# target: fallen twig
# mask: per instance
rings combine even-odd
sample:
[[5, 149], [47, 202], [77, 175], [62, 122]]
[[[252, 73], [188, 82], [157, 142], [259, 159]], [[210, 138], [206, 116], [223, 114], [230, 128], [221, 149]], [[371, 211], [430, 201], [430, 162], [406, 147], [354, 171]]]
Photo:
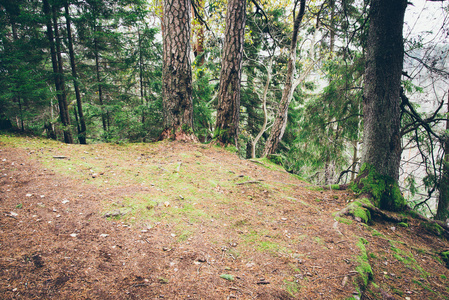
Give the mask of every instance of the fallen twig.
[[255, 183], [259, 183], [264, 180], [258, 180], [256, 181], [245, 181], [247, 182], [236, 183], [236, 185], [251, 184]]

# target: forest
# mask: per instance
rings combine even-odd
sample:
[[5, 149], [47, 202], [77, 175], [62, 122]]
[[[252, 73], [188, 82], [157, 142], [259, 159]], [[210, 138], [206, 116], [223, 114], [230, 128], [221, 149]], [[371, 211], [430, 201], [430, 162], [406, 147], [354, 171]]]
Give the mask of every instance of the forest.
[[448, 62], [449, 6], [448, 1], [424, 0], [299, 0], [292, 1], [242, 0], [16, 0], [0, 0], [0, 129], [43, 136], [69, 144], [130, 143], [146, 143], [166, 139], [220, 144], [244, 158], [267, 157], [287, 170], [314, 184], [339, 188], [350, 183], [354, 192], [371, 194], [376, 205], [383, 209], [398, 211], [408, 207], [436, 220], [446, 220], [449, 216], [449, 140], [448, 136], [449, 84]]

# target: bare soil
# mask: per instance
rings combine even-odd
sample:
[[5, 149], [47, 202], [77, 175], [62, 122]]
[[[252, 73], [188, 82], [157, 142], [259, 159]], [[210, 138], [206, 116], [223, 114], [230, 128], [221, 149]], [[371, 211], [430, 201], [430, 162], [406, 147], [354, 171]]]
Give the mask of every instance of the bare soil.
[[[225, 150], [207, 145], [178, 142], [162, 142], [154, 144], [116, 145], [69, 145], [28, 137], [9, 137], [3, 134], [0, 139], [0, 294], [3, 299], [349, 299], [449, 299], [449, 271], [437, 253], [449, 250], [449, 241], [424, 228], [420, 221], [409, 218], [408, 227], [375, 219], [369, 226], [355, 220], [344, 223], [335, 221], [333, 215], [356, 197], [348, 191], [325, 191], [304, 182], [264, 161], [244, 160]], [[373, 275], [364, 291], [360, 267], [364, 252], [359, 244], [364, 244]]]

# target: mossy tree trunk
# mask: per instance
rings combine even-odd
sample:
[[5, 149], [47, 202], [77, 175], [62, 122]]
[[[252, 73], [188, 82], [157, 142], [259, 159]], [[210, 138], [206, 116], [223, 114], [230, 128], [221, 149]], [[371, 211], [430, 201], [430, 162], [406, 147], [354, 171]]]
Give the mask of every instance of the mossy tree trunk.
[[240, 93], [244, 39], [244, 32], [246, 20], [246, 0], [229, 0], [227, 8], [226, 19], [225, 39], [223, 49], [219, 90], [218, 99], [216, 130], [216, 139], [223, 144], [233, 144], [237, 145], [239, 120], [240, 116]]
[[370, 26], [368, 35], [363, 107], [364, 121], [362, 164], [367, 164], [373, 167], [379, 174], [389, 176], [397, 181], [399, 177], [399, 170], [401, 154], [400, 119], [400, 93], [404, 51], [402, 31], [405, 11], [407, 4], [407, 0], [372, 0], [370, 11]]
[[405, 202], [400, 192], [398, 185], [400, 161], [402, 152], [400, 130], [400, 106], [401, 100], [400, 96], [404, 49], [402, 32], [403, 28], [405, 10], [407, 6], [407, 0], [372, 0], [369, 14], [370, 24], [367, 45], [363, 109], [364, 117], [363, 148], [361, 161], [363, 166], [359, 175], [355, 181], [358, 190], [373, 194], [374, 205], [382, 209], [396, 211], [404, 209]]
[[169, 138], [187, 140], [195, 140], [193, 133], [192, 75], [190, 57], [190, 36], [191, 28], [190, 19], [191, 0], [164, 0], [163, 36], [163, 104], [164, 130], [161, 136], [162, 139]]

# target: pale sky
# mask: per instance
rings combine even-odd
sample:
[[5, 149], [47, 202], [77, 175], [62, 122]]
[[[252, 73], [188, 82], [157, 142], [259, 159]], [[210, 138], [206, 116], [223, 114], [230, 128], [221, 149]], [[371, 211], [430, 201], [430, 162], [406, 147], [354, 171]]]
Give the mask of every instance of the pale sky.
[[[406, 23], [404, 27], [404, 37], [409, 38], [421, 36], [423, 37], [425, 42], [434, 41], [435, 43], [435, 39], [441, 39], [441, 42], [447, 42], [449, 38], [447, 34], [449, 29], [448, 6], [449, 5], [448, 1], [440, 2], [435, 2], [423, 0], [409, 0], [413, 5], [408, 5], [406, 12], [405, 19]], [[443, 10], [445, 6], [447, 10]]]

